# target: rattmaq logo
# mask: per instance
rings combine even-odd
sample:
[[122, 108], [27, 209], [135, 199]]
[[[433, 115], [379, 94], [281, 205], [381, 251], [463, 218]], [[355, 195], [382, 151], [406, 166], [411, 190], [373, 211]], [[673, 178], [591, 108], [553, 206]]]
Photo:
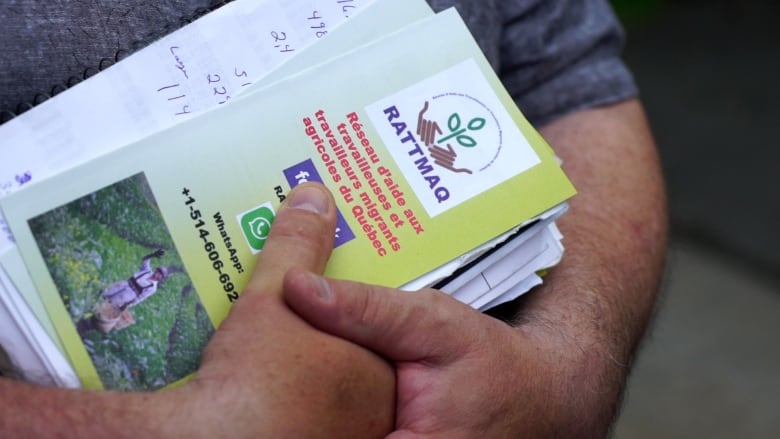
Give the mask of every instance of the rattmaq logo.
[[499, 97], [500, 85], [496, 77], [487, 78], [475, 60], [469, 59], [426, 77], [367, 105], [365, 109], [384, 145], [431, 218], [453, 208], [538, 164], [540, 159], [523, 134], [505, 105], [511, 103], [511, 98], [503, 91]]
[[[426, 147], [431, 158], [437, 166], [454, 173], [473, 174], [475, 170], [483, 171], [491, 166], [501, 148], [500, 127], [489, 109], [479, 101], [468, 95], [457, 93], [448, 93], [433, 98], [433, 102], [426, 100], [419, 112], [416, 133]], [[440, 111], [430, 112], [432, 105], [436, 105]], [[450, 112], [452, 108], [457, 108], [457, 111]]]

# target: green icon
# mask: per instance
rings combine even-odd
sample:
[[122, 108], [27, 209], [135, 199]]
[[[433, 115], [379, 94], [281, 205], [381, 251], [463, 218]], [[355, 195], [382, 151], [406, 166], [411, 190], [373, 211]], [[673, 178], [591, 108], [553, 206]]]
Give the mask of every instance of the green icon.
[[452, 133], [438, 140], [438, 144], [443, 144], [448, 140], [454, 137], [461, 146], [470, 148], [477, 145], [477, 141], [472, 137], [465, 134], [468, 131], [480, 131], [486, 124], [485, 118], [475, 117], [468, 122], [467, 128], [461, 128], [462, 123], [459, 113], [453, 113], [448, 120], [448, 127], [451, 132]]
[[264, 248], [263, 247], [270, 231], [271, 226], [275, 218], [275, 214], [270, 203], [266, 203], [240, 215], [239, 218], [240, 225], [248, 244], [255, 254]]

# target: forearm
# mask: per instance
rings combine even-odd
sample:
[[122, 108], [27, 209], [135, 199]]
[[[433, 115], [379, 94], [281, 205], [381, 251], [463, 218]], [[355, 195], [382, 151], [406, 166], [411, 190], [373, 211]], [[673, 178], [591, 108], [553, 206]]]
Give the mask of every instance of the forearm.
[[638, 101], [630, 101], [609, 107], [579, 112], [552, 123], [540, 130], [562, 159], [564, 168], [579, 192], [570, 202], [571, 210], [558, 222], [565, 238], [566, 253], [560, 265], [553, 270], [541, 292], [530, 296], [523, 313], [567, 314], [567, 321], [581, 324], [596, 336], [609, 334], [609, 341], [615, 350], [611, 353], [617, 359], [626, 359], [643, 333], [651, 312], [664, 262], [666, 248], [667, 218], [664, 188], [657, 152]]
[[250, 300], [245, 295], [233, 309], [240, 312], [220, 328], [205, 353], [204, 364], [194, 378], [185, 385], [171, 389], [152, 392], [87, 391], [38, 386], [0, 377], [0, 438], [23, 437], [47, 438], [66, 437], [109, 437], [116, 438], [157, 437], [294, 437], [317, 438], [384, 437], [392, 427], [395, 380], [392, 368], [382, 359], [358, 346], [314, 330], [295, 318], [278, 299]]
[[[666, 245], [667, 224], [664, 188], [657, 153], [640, 105], [636, 100], [608, 107], [578, 112], [543, 127], [541, 132], [562, 159], [564, 168], [579, 192], [570, 202], [571, 210], [558, 222], [563, 234], [566, 251], [561, 263], [550, 272], [543, 286], [520, 301], [513, 315], [521, 330], [534, 337], [550, 338], [546, 342], [558, 345], [566, 359], [552, 357], [551, 361], [561, 361], [582, 384], [582, 389], [597, 389], [602, 400], [600, 406], [584, 396], [581, 403], [603, 408], [602, 417], [612, 417], [616, 409], [631, 359], [649, 321], [663, 268]], [[579, 386], [575, 383], [558, 382], [560, 386]], [[561, 391], [577, 391], [570, 388]]]
[[40, 438], [63, 437], [106, 437], [121, 438], [158, 436], [165, 434], [163, 421], [171, 418], [174, 413], [176, 406], [167, 394], [83, 391], [37, 386], [7, 379], [0, 379], [0, 403], [3, 408], [3, 413], [0, 417], [0, 437], [33, 437]]

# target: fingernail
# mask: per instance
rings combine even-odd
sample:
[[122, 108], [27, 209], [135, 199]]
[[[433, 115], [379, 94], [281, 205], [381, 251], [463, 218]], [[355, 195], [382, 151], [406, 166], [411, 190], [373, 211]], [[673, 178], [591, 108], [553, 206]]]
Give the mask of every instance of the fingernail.
[[315, 297], [321, 301], [325, 302], [330, 300], [332, 296], [332, 291], [326, 279], [320, 276], [316, 275], [312, 273], [306, 273], [309, 281], [310, 287], [313, 291]]
[[305, 184], [307, 185], [298, 186], [291, 191], [288, 196], [286, 206], [292, 208], [307, 210], [318, 214], [322, 214], [326, 213], [329, 203], [328, 195], [324, 191], [323, 187], [316, 185]]

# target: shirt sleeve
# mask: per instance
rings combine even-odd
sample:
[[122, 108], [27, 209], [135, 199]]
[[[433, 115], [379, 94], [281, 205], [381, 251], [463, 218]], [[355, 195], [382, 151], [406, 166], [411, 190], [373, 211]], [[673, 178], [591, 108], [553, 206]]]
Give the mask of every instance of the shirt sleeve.
[[142, 259], [142, 261], [139, 270], [135, 275], [137, 277], [140, 275], [144, 275], [152, 272], [151, 263], [150, 264], [151, 257], [146, 257]]
[[625, 40], [624, 32], [613, 11], [605, 0], [549, 0], [529, 1], [513, 0], [499, 3], [503, 9], [503, 33], [501, 39], [499, 73], [506, 87], [528, 119], [537, 126], [574, 111], [617, 102], [636, 96], [638, 91], [632, 76], [620, 58]]

